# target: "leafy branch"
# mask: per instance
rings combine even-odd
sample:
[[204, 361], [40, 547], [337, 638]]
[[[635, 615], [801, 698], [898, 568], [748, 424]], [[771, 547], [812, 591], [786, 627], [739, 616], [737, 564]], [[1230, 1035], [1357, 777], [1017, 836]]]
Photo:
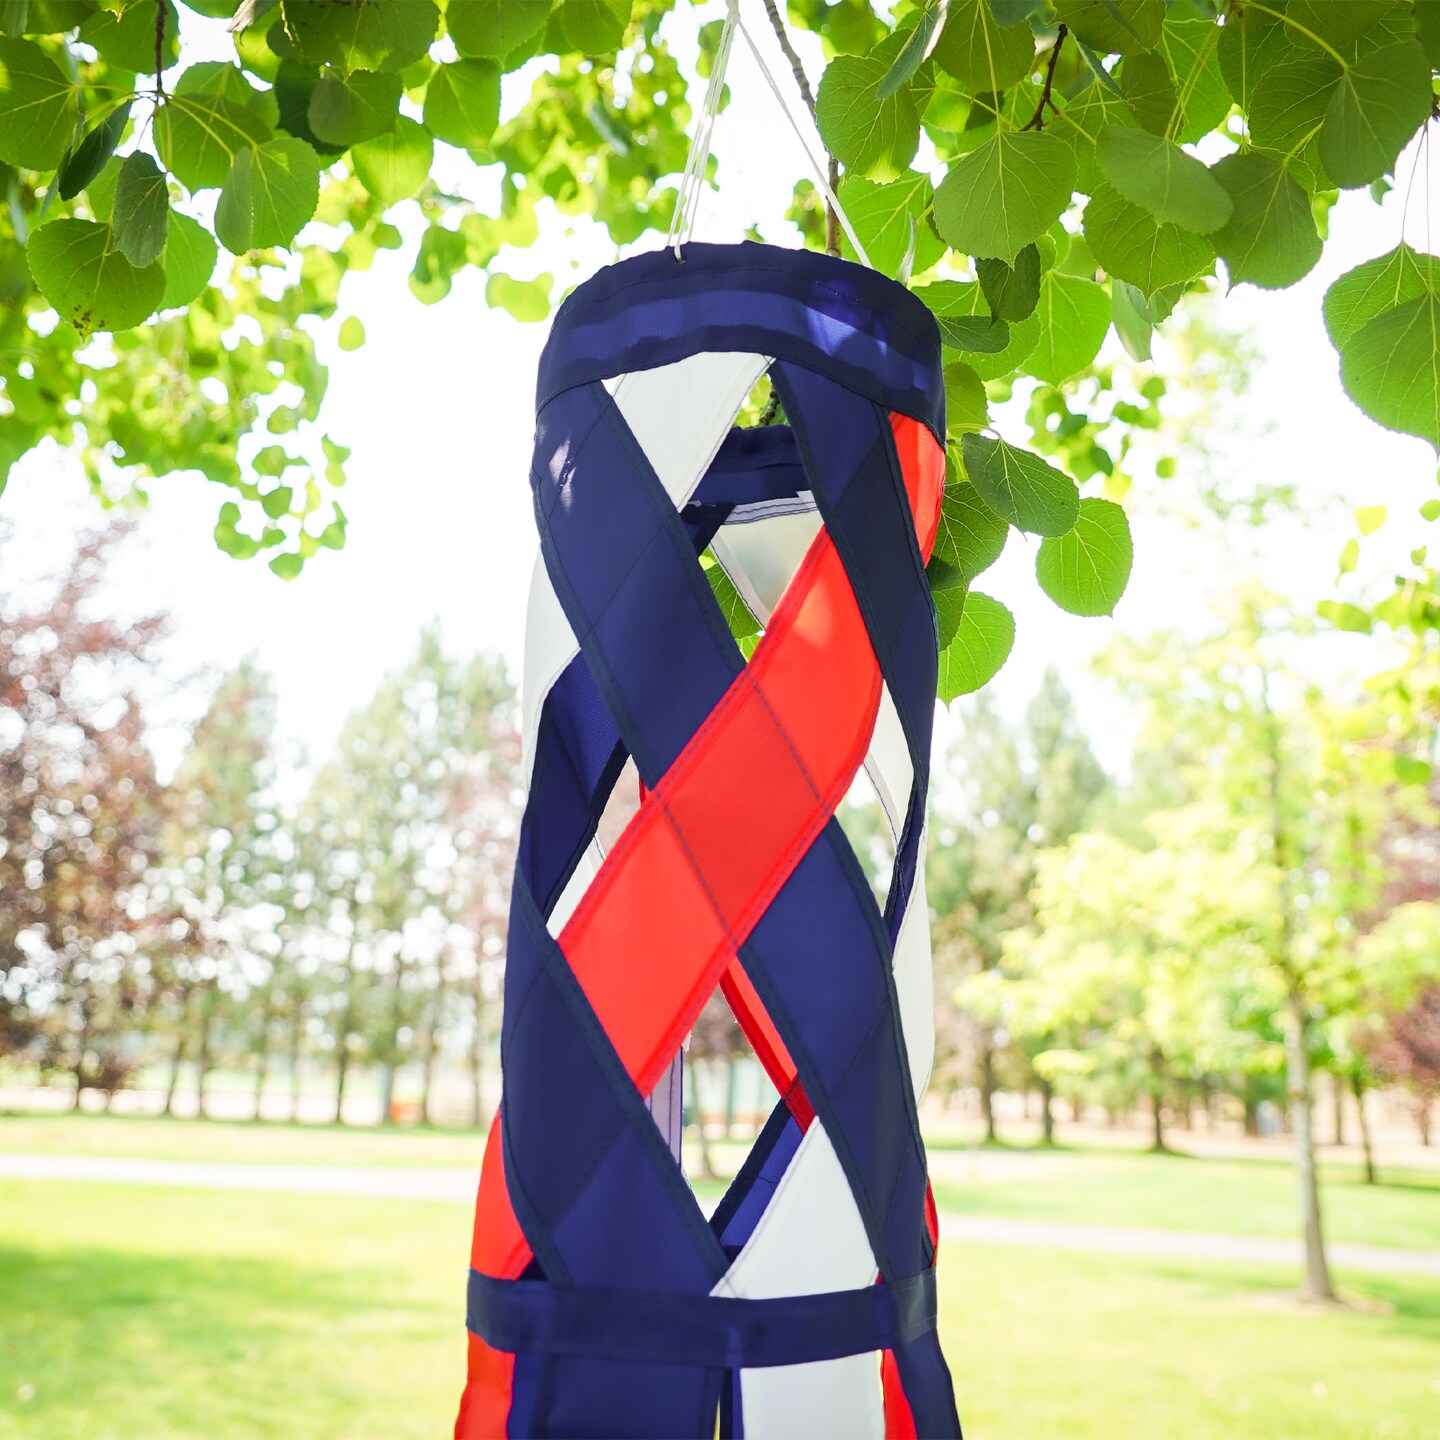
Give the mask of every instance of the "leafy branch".
[[1047, 106], [1059, 113], [1052, 98], [1052, 94], [1057, 64], [1062, 47], [1069, 32], [1065, 24], [1061, 23], [1058, 27], [1054, 44], [1051, 48], [1044, 78], [1042, 92], [1033, 115], [1024, 128], [1028, 130], [1043, 130], [1044, 114]]
[[[819, 130], [816, 100], [799, 57], [790, 40], [777, 6], [777, 0], [765, 0], [765, 8], [773, 30], [789, 64], [809, 114]], [[833, 206], [826, 201], [826, 228], [825, 241], [827, 253], [836, 256], [840, 255], [838, 216]], [[839, 182], [839, 163], [827, 144], [828, 180], [832, 193], [837, 190]]]

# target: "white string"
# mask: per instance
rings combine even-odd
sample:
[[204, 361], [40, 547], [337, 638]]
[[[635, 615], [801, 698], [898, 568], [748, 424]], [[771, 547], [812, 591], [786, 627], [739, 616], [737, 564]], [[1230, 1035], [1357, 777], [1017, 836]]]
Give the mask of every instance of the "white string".
[[727, 11], [712, 67], [700, 117], [693, 136], [666, 243], [673, 248], [677, 261], [684, 261], [680, 246], [693, 237], [725, 72], [735, 31], [740, 30], [771, 92], [780, 107], [804, 153], [826, 201], [834, 211], [859, 260], [869, 268], [874, 267], [829, 182], [824, 167], [817, 160], [790, 107], [775, 80], [762, 53], [739, 14], [739, 0], [728, 0]]
[[709, 156], [715, 119], [718, 112], [734, 31], [739, 23], [738, 0], [728, 0], [727, 12], [713, 61], [703, 105], [692, 139], [667, 239], [674, 250], [677, 261], [683, 260], [680, 248], [682, 241], [692, 237], [698, 210], [698, 204]]
[[754, 39], [737, 15], [737, 25], [772, 93], [790, 125], [792, 131], [810, 163], [815, 178], [826, 200], [835, 213], [859, 259], [869, 268], [874, 268], [848, 217], [828, 182], [824, 167], [818, 162]]

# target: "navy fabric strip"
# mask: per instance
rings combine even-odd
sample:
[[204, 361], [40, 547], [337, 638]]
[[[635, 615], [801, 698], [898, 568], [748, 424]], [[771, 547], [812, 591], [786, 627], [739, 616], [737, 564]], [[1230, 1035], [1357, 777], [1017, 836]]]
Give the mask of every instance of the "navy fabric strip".
[[709, 1296], [691, 1297], [634, 1289], [552, 1285], [543, 1281], [505, 1281], [470, 1271], [467, 1327], [494, 1348], [509, 1352], [545, 1351], [611, 1361], [648, 1361], [679, 1365], [750, 1368], [808, 1363], [903, 1346], [934, 1330], [936, 1319], [935, 1271], [929, 1269], [905, 1281], [824, 1294], [758, 1299]]
[[651, 1288], [707, 1293], [727, 1267], [727, 1259], [554, 939], [547, 933], [522, 878], [516, 879], [507, 965], [518, 973], [513, 994], [508, 992], [502, 1025], [503, 1113], [507, 1183], [539, 1226], [532, 1230], [519, 1203], [515, 1208], [535, 1252], [553, 1279], [557, 1272], [581, 1284], [635, 1283]]
[[924, 423], [944, 443], [944, 394], [938, 326], [925, 304], [898, 282], [857, 264], [813, 252], [743, 242], [737, 245], [686, 244], [682, 265], [668, 249], [635, 256], [608, 267], [577, 288], [558, 309], [539, 367], [537, 410], [569, 386], [670, 363], [702, 351], [734, 351], [784, 357], [836, 376], [856, 393]]
[[552, 581], [589, 666], [647, 785], [653, 787], [702, 724], [745, 663], [696, 559], [694, 545], [681, 518], [603, 386], [596, 384], [566, 391], [547, 407], [539, 433], [532, 477], [543, 550]]

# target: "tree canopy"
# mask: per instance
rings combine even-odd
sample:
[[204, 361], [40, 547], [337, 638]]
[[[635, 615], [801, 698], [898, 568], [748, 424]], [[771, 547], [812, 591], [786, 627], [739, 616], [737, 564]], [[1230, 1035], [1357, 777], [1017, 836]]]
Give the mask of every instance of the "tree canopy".
[[[564, 216], [590, 215], [620, 247], [655, 244], [671, 219], [687, 147], [689, 60], [707, 74], [719, 26], [705, 26], [698, 58], [672, 53], [669, 0], [241, 0], [2, 0], [0, 37], [0, 485], [13, 462], [48, 437], [76, 450], [98, 495], [142, 495], [145, 477], [190, 470], [229, 489], [214, 530], [220, 548], [293, 578], [319, 549], [343, 547], [347, 517], [337, 497], [348, 453], [319, 423], [327, 376], [315, 350], [318, 327], [334, 323], [343, 349], [365, 343], [362, 319], [339, 314], [341, 281], [384, 249], [409, 248], [411, 289], [421, 304], [443, 303], [461, 269], [486, 271], [486, 300], [525, 321], [547, 317], [559, 287], [524, 255]], [[1014, 528], [1037, 536], [1036, 581], [1061, 608], [1083, 616], [1112, 612], [1132, 566], [1125, 462], [1133, 433], [1153, 424], [1166, 380], [1152, 375], [1130, 394], [1100, 352], [1111, 329], [1137, 362], [1185, 295], [1217, 285], [1293, 286], [1320, 261], [1330, 209], [1343, 189], [1386, 190], [1401, 152], [1434, 115], [1440, 0], [897, 0], [790, 0], [786, 16], [766, 0], [773, 21], [816, 33], [828, 62], [812, 98], [820, 134], [844, 176], [839, 194], [875, 264], [914, 288], [937, 316], [945, 343], [951, 478], [932, 574], [940, 625], [942, 698], [977, 690], [1006, 660], [1015, 631], [1007, 608], [973, 587]], [[1377, 423], [1440, 446], [1440, 260], [1401, 244], [1344, 275], [1327, 292], [1324, 317], [1347, 393]], [[995, 433], [990, 406], [1027, 393], [1028, 444]], [[826, 230], [813, 187], [801, 181], [791, 215], [817, 247]]]

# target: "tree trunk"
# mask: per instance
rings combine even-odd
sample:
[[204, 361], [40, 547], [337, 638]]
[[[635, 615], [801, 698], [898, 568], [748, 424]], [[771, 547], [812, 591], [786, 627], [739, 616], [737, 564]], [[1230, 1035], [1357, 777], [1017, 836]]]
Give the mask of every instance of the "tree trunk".
[[1315, 1157], [1306, 1006], [1304, 994], [1292, 983], [1289, 990], [1285, 1028], [1287, 1097], [1294, 1140], [1298, 1193], [1305, 1247], [1305, 1275], [1302, 1291], [1307, 1297], [1318, 1300], [1331, 1300], [1335, 1298], [1326, 1258]]
[[1415, 1108], [1416, 1120], [1421, 1146], [1430, 1147], [1432, 1143], [1431, 1120], [1431, 1104], [1429, 1095], [1423, 1093], [1416, 1097]]
[[1150, 1054], [1151, 1086], [1152, 1152], [1161, 1153], [1167, 1150], [1164, 1133], [1163, 1114], [1163, 1093], [1165, 1078], [1165, 1058], [1159, 1046], [1153, 1046]]
[[354, 991], [355, 982], [353, 963], [347, 981], [345, 1006], [342, 1016], [340, 1032], [337, 1038], [337, 1073], [334, 1124], [344, 1124], [343, 1107], [350, 1066], [350, 1051], [349, 1042], [352, 1032], [355, 1000]]
[[980, 1093], [981, 1111], [984, 1124], [984, 1137], [987, 1143], [995, 1143], [998, 1138], [994, 1109], [995, 1087], [994, 1060], [989, 1034], [983, 1036], [980, 1060]]
[[303, 1032], [302, 1018], [298, 1004], [292, 1020], [288, 1058], [291, 1104], [290, 1117], [291, 1123], [298, 1122], [301, 1084], [300, 1065]]
[[423, 1046], [424, 1057], [420, 1106], [422, 1124], [428, 1126], [434, 1123], [431, 1113], [432, 1090], [439, 1057], [440, 1019], [440, 1006], [443, 990], [435, 997]]
[[737, 1087], [737, 1063], [735, 1055], [729, 1055], [726, 1060], [725, 1137], [728, 1141], [732, 1136], [736, 1117]]
[[1055, 1136], [1055, 1121], [1053, 1109], [1054, 1093], [1053, 1088], [1047, 1080], [1041, 1078], [1038, 1082], [1041, 1099], [1042, 1139], [1045, 1145], [1053, 1145]]
[[1243, 1133], [1250, 1138], [1259, 1138], [1259, 1109], [1257, 1101], [1252, 1096], [1246, 1095], [1243, 1099]]
[[1338, 1073], [1331, 1072], [1331, 1083], [1333, 1106], [1333, 1145], [1338, 1148], [1344, 1147], [1346, 1143], [1344, 1121], [1344, 1090]]
[[1367, 1184], [1377, 1184], [1377, 1176], [1373, 1153], [1371, 1136], [1365, 1103], [1365, 1086], [1358, 1070], [1352, 1070], [1350, 1077], [1357, 1110], [1358, 1121], [1364, 1156], [1365, 1178]]
[[178, 1087], [180, 1071], [185, 1052], [188, 1033], [190, 1004], [193, 990], [187, 986], [178, 1026], [170, 1071], [162, 1113], [166, 1117], [173, 1115], [173, 1106]]
[[487, 1121], [484, 1106], [483, 1086], [484, 1048], [484, 1023], [485, 1007], [479, 967], [477, 963], [473, 991], [474, 1013], [474, 1033], [470, 1056], [473, 1093], [473, 1126], [477, 1129], [483, 1128]]
[[210, 999], [208, 994], [202, 998], [200, 1007], [196, 1064], [197, 1118], [208, 1118], [206, 1111], [206, 1086], [211, 1064]]
[[264, 1010], [256, 1076], [252, 1120], [257, 1122], [262, 1120], [263, 1097], [265, 1085], [269, 1074], [271, 1055], [271, 1033], [273, 1026], [273, 1005], [268, 995]]

